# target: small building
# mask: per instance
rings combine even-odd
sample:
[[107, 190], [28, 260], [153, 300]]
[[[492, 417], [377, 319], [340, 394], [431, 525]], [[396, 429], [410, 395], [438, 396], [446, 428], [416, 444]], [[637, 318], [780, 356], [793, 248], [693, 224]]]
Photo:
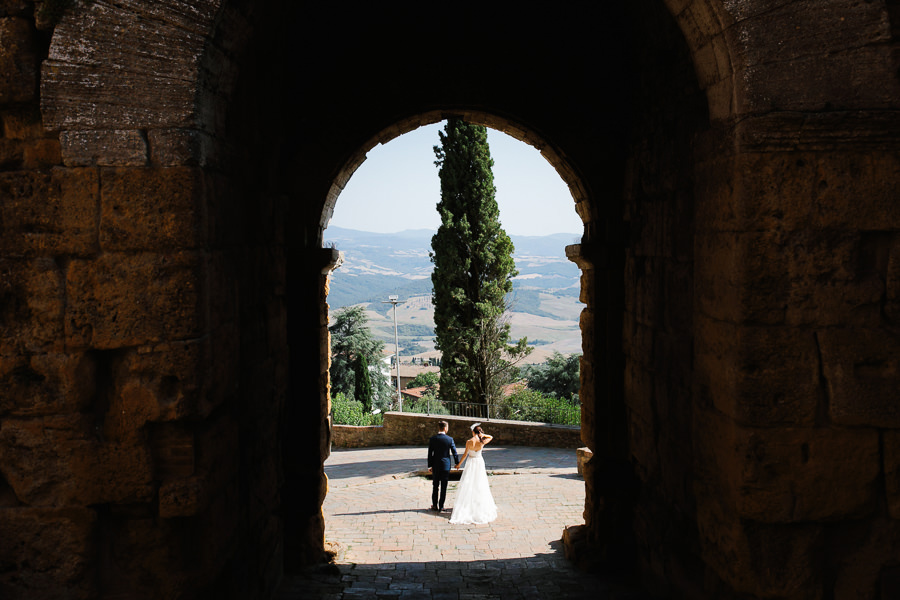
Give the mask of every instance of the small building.
[[[434, 373], [438, 374], [441, 368], [436, 366], [418, 364], [414, 365], [401, 362], [400, 367], [400, 385], [401, 389], [405, 389], [409, 382], [422, 373]], [[393, 364], [390, 371], [391, 383], [396, 390], [397, 382], [397, 367]]]

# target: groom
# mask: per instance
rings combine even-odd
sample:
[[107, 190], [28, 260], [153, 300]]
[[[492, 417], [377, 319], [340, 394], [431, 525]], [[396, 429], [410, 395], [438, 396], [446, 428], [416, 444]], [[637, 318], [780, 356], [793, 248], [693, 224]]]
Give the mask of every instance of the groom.
[[[432, 472], [433, 486], [431, 510], [439, 512], [444, 509], [449, 473], [453, 465], [458, 465], [459, 461], [454, 440], [447, 433], [449, 425], [444, 420], [438, 422], [438, 433], [430, 438], [428, 452], [428, 470]], [[449, 462], [452, 453], [453, 463]]]

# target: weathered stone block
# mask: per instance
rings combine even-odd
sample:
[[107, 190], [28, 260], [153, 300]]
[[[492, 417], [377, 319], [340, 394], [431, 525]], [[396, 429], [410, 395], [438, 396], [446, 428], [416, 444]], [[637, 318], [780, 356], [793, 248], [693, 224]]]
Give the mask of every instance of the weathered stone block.
[[21, 168], [24, 162], [24, 150], [22, 142], [11, 140], [0, 137], [0, 165], [7, 169], [13, 169], [17, 170]]
[[699, 311], [704, 315], [720, 320], [738, 322], [741, 316], [741, 297], [744, 293], [735, 280], [740, 258], [737, 253], [733, 240], [717, 234], [704, 234], [698, 233], [695, 238], [696, 260], [694, 273], [695, 283], [695, 297]]
[[[818, 2], [804, 1], [797, 2], [756, 2], [730, 5], [729, 10], [737, 19], [735, 37], [741, 41], [739, 53], [749, 64], [770, 63], [813, 56], [819, 56], [823, 47], [843, 48], [861, 45], [866, 42], [876, 43], [890, 38], [890, 25], [886, 13], [878, 7], [869, 5], [854, 11], [846, 10], [846, 0], [822, 0]], [[782, 41], [782, 44], [747, 44], [750, 38]], [[809, 7], [818, 8], [819, 15], [810, 15]]]
[[643, 256], [628, 256], [625, 262], [626, 301], [625, 308], [633, 315], [636, 322], [645, 325], [652, 326], [661, 323], [660, 309], [662, 305], [660, 294], [661, 284], [659, 269], [659, 261]]
[[900, 340], [884, 330], [858, 329], [830, 330], [820, 331], [817, 335], [821, 349], [823, 374], [827, 382], [830, 401], [829, 408], [832, 421], [840, 425], [900, 428], [900, 403], [898, 399], [898, 373], [900, 369]]
[[[237, 516], [221, 509], [214, 515], [204, 515], [205, 518], [169, 520], [159, 518], [145, 505], [134, 510], [124, 507], [113, 507], [99, 516], [99, 555], [102, 565], [97, 574], [98, 586], [109, 598], [175, 598], [182, 594], [198, 595], [197, 589], [208, 589], [217, 573], [220, 557], [227, 554], [226, 542], [235, 543]], [[205, 541], [198, 547], [184, 538], [197, 535]], [[220, 523], [229, 523], [224, 527], [213, 523], [214, 518]], [[223, 504], [228, 504], [227, 500], [218, 500]], [[149, 573], [160, 573], [150, 577]]]
[[45, 134], [42, 127], [40, 111], [35, 107], [22, 107], [5, 110], [0, 115], [0, 121], [2, 121], [2, 138], [19, 141], [43, 137]]
[[33, 2], [26, 0], [0, 0], [0, 17], [15, 16], [27, 16], [33, 9]]
[[730, 225], [741, 230], [757, 230], [792, 229], [808, 226], [816, 211], [815, 194], [816, 155], [812, 153], [749, 153], [736, 156], [733, 163], [738, 172], [733, 196], [736, 207], [735, 219], [733, 223], [722, 222], [726, 229]]
[[659, 468], [659, 452], [656, 444], [659, 433], [656, 427], [658, 419], [653, 393], [654, 383], [654, 374], [633, 364], [626, 367], [625, 378], [625, 396], [628, 407], [628, 419], [630, 451], [639, 474], [644, 481], [658, 476]]
[[63, 274], [54, 260], [47, 258], [17, 260], [0, 258], [0, 355], [17, 355], [29, 352], [61, 351], [64, 343], [63, 334], [63, 312], [65, 307]]
[[167, 167], [172, 166], [206, 166], [212, 160], [213, 146], [213, 140], [207, 133], [196, 130], [186, 129], [154, 129], [147, 134], [150, 145], [151, 161], [154, 165]]
[[900, 431], [886, 431], [883, 433], [884, 455], [884, 471], [885, 475], [888, 510], [892, 519], [900, 521]]
[[[697, 231], [706, 230], [728, 232], [732, 231], [817, 229], [874, 230], [896, 229], [900, 223], [900, 209], [894, 201], [895, 191], [890, 182], [894, 181], [900, 169], [900, 156], [893, 152], [873, 151], [830, 153], [810, 152], [747, 152], [733, 156], [717, 158], [701, 164], [697, 212]], [[767, 121], [759, 124], [763, 135], [773, 125]], [[752, 128], [754, 121], [750, 120], [741, 127]]]
[[148, 161], [147, 141], [142, 133], [136, 130], [89, 130], [85, 131], [64, 131], [59, 134], [62, 158], [65, 165], [70, 167], [97, 166], [145, 166]]
[[58, 140], [54, 138], [47, 138], [34, 140], [27, 144], [23, 149], [23, 168], [28, 169], [40, 169], [59, 165], [61, 161], [61, 153]]
[[697, 493], [697, 522], [703, 559], [716, 573], [736, 591], [755, 598], [789, 598], [799, 600], [822, 600], [822, 573], [817, 567], [817, 561], [824, 539], [823, 527], [817, 524], [771, 525], [742, 520], [733, 512], [715, 488], [701, 489]]
[[65, 319], [66, 341], [72, 347], [89, 347], [103, 349], [142, 345], [168, 340], [181, 340], [198, 337], [205, 327], [202, 286], [200, 281], [202, 265], [200, 256], [190, 253], [183, 252], [170, 254], [102, 254], [94, 260], [75, 260], [70, 264], [66, 283], [68, 300]]
[[794, 325], [880, 327], [881, 313], [885, 289], [884, 278], [887, 265], [887, 245], [880, 234], [862, 234], [832, 230], [798, 231], [785, 236], [783, 248], [786, 258], [786, 275], [790, 280], [790, 291], [785, 312], [785, 322]]
[[[205, 510], [214, 496], [218, 495], [225, 486], [233, 483], [239, 468], [236, 448], [240, 445], [238, 427], [232, 419], [224, 417], [191, 429], [176, 423], [159, 424], [154, 427], [154, 453], [157, 464], [157, 474], [163, 481], [159, 494], [159, 515], [164, 518], [196, 515]], [[282, 486], [277, 474], [274, 479], [255, 486], [258, 490], [267, 490], [277, 498], [277, 490]], [[260, 477], [259, 473], [268, 472], [265, 459], [261, 457], [254, 472], [254, 478]], [[276, 437], [263, 435], [262, 439], [272, 441]], [[272, 455], [273, 448], [269, 448], [265, 456]], [[166, 457], [171, 457], [166, 465]]]
[[884, 311], [886, 317], [895, 323], [900, 322], [900, 236], [892, 242], [887, 257], [887, 265], [885, 271], [885, 287], [886, 289]]
[[623, 352], [633, 363], [645, 366], [651, 366], [653, 357], [653, 346], [655, 330], [649, 326], [638, 323], [630, 313], [626, 313], [625, 322], [623, 326]]
[[195, 437], [195, 428], [193, 424], [186, 422], [162, 422], [149, 425], [149, 434], [154, 464], [154, 470], [156, 478], [165, 482], [172, 482], [194, 480], [198, 484], [203, 483], [195, 479], [197, 472], [197, 459], [198, 451]]
[[811, 226], [824, 229], [833, 228], [866, 231], [887, 231], [900, 229], [900, 207], [896, 201], [897, 195], [895, 183], [900, 177], [900, 152], [869, 151], [855, 153], [819, 153], [815, 161], [816, 172], [812, 181], [814, 185], [812, 220]]
[[36, 96], [38, 86], [39, 60], [35, 51], [37, 46], [34, 28], [30, 22], [23, 18], [7, 17], [0, 19], [0, 105], [5, 104], [22, 103], [32, 101]]
[[0, 356], [0, 386], [5, 392], [0, 398], [0, 417], [9, 414], [24, 417], [32, 417], [81, 412], [88, 406], [95, 391], [95, 371], [92, 359], [89, 355], [78, 353], [74, 354], [45, 354]]
[[[96, 80], [97, 72], [95, 65], [75, 64], [53, 60], [52, 57], [42, 63], [41, 82], [41, 100], [44, 107], [45, 125], [50, 131], [71, 130], [115, 130], [124, 126], [161, 127], [191, 127], [196, 125], [195, 116], [196, 86], [175, 78], [143, 72], [131, 71], [128, 77], [121, 77], [117, 70], [111, 69], [93, 86], [82, 85], [85, 80]], [[136, 89], [150, 90], [154, 93], [134, 94]], [[169, 65], [167, 61], [160, 60], [161, 64]]]
[[[49, 60], [44, 62], [42, 99], [47, 106], [46, 123], [50, 130], [66, 129], [73, 124], [81, 125], [72, 129], [116, 129], [125, 124], [141, 127], [191, 127], [208, 115], [197, 111], [198, 81], [201, 59], [216, 51], [214, 45], [205, 42], [213, 20], [219, 15], [219, 2], [210, 1], [188, 4], [179, 1], [154, 3], [128, 1], [114, 8], [102, 4], [86, 6], [71, 12], [58, 26], [50, 47]], [[112, 66], [104, 71], [95, 69], [96, 56], [104, 56], [104, 64]], [[211, 79], [231, 80], [229, 71]], [[71, 111], [60, 110], [60, 104], [75, 108]], [[94, 84], [84, 85], [85, 78]], [[138, 95], [133, 90], [145, 90]]]
[[853, 325], [879, 327], [886, 281], [889, 271], [890, 235], [876, 232], [851, 232], [829, 229], [743, 234], [697, 234], [697, 303], [703, 313], [719, 320], [804, 326], [811, 325]]
[[201, 170], [192, 168], [174, 167], [162, 169], [104, 169], [101, 173], [101, 205], [100, 244], [105, 251], [148, 250], [167, 251], [200, 247], [206, 240], [205, 189]]
[[708, 433], [700, 434], [696, 452], [706, 475], [698, 480], [712, 479], [722, 482], [728, 491], [724, 494], [738, 517], [766, 523], [787, 523], [857, 518], [871, 513], [875, 507], [881, 464], [878, 432], [874, 430], [826, 428], [803, 429], [797, 428], [760, 429], [743, 427], [716, 413], [697, 411], [694, 429]]
[[165, 343], [131, 349], [124, 353], [116, 372], [118, 393], [130, 406], [130, 414], [141, 414], [146, 421], [172, 421], [206, 416], [237, 388], [237, 337], [232, 329], [215, 331], [212, 336], [190, 341]]
[[793, 521], [813, 521], [861, 516], [873, 510], [880, 468], [879, 461], [878, 435], [876, 431], [815, 429], [811, 430], [784, 430], [760, 432], [741, 432], [737, 450], [741, 468], [737, 481], [739, 488], [739, 512], [744, 516], [766, 522]]
[[97, 597], [94, 574], [96, 566], [96, 513], [89, 508], [41, 508], [17, 507], [0, 509], [0, 587], [6, 600], [24, 600], [34, 598], [66, 598], [86, 600]]
[[834, 598], [853, 600], [867, 600], [871, 599], [886, 600], [897, 597], [898, 587], [892, 595], [878, 595], [885, 575], [889, 573], [894, 562], [893, 558], [900, 555], [900, 522], [882, 518], [846, 523], [830, 531], [828, 542], [823, 549], [827, 555], [840, 555], [840, 560], [834, 567]]
[[[790, 2], [741, 21], [730, 32], [733, 49], [732, 58], [739, 65], [746, 65], [745, 72], [739, 74], [745, 91], [737, 108], [739, 113], [789, 107], [794, 110], [818, 110], [879, 107], [889, 105], [891, 93], [896, 98], [896, 81], [889, 81], [890, 60], [884, 56], [888, 51], [883, 42], [891, 37], [891, 27], [886, 11], [868, 3], [862, 10], [850, 11], [843, 0], [828, 0], [824, 2]], [[885, 80], [880, 89], [860, 90], [861, 80]], [[770, 6], [770, 2], [753, 4]]]
[[103, 441], [103, 424], [83, 414], [77, 414], [24, 420], [6, 419], [0, 429], [0, 464], [8, 482], [22, 502], [34, 506], [89, 505], [107, 503], [126, 503], [151, 501], [155, 491], [149, 450], [139, 431], [131, 432], [130, 437], [116, 440]]
[[584, 447], [576, 449], [577, 472], [580, 476], [584, 477], [584, 473], [585, 465], [592, 457], [594, 453], [589, 449], [591, 448]]
[[696, 379], [707, 386], [715, 407], [739, 423], [750, 426], [767, 427], [782, 425], [810, 425], [814, 423], [821, 393], [819, 378], [819, 360], [815, 337], [809, 332], [787, 328], [739, 326], [698, 317], [695, 341]]
[[786, 276], [787, 266], [779, 234], [774, 232], [731, 233], [698, 233], [695, 238], [695, 295], [701, 312], [715, 319], [738, 323], [743, 322], [783, 324], [786, 304], [790, 291], [790, 279]]
[[202, 478], [194, 477], [166, 481], [161, 484], [159, 492], [159, 516], [164, 519], [168, 518], [192, 516], [197, 514], [209, 503], [209, 494], [206, 483]]
[[97, 252], [97, 231], [96, 216], [99, 199], [99, 187], [97, 173], [91, 169], [74, 169], [54, 168], [49, 173], [33, 171], [0, 173], [0, 195], [4, 200], [0, 205], [0, 220], [3, 224], [3, 234], [0, 238], [0, 252], [5, 254], [57, 256], [61, 254], [71, 254], [82, 255]]

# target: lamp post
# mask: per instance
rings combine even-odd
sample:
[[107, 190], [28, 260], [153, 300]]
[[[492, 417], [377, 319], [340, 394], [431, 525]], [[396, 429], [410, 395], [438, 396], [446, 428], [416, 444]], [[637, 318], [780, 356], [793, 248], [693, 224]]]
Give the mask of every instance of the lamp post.
[[395, 356], [397, 372], [396, 379], [399, 410], [402, 412], [402, 399], [400, 383], [400, 366], [399, 347], [396, 308], [397, 310], [397, 304], [403, 303], [403, 301], [399, 301], [399, 296], [395, 295], [390, 295], [388, 301], [382, 301], [382, 303], [387, 303], [392, 304], [393, 308], [394, 331], [395, 335]]

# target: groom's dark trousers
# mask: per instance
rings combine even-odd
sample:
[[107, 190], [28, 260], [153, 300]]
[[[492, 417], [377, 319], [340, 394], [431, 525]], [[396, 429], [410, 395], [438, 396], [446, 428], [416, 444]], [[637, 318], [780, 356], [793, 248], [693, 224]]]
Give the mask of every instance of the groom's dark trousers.
[[[451, 469], [459, 461], [454, 440], [448, 434], [440, 433], [430, 437], [428, 453], [428, 465], [432, 470], [433, 487], [432, 498], [432, 506], [443, 510], [448, 483], [448, 476]], [[452, 453], [453, 460], [452, 464], [450, 457]]]

